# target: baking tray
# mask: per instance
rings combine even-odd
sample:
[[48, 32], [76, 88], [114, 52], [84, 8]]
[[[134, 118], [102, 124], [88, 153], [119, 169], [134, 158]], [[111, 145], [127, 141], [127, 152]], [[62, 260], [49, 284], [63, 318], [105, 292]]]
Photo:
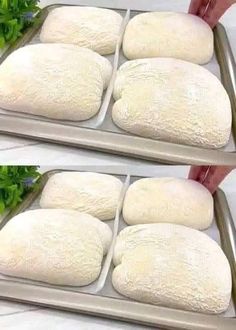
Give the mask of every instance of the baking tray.
[[[149, 326], [158, 327], [162, 329], [183, 329], [187, 330], [212, 329], [231, 330], [235, 329], [236, 323], [236, 276], [236, 268], [235, 264], [236, 258], [236, 234], [234, 225], [227, 202], [226, 198], [222, 190], [218, 190], [214, 196], [215, 212], [215, 219], [212, 226], [205, 232], [215, 240], [220, 243], [230, 263], [232, 272], [233, 284], [233, 290], [231, 304], [227, 312], [219, 316], [207, 315], [136, 302], [122, 296], [112, 288], [111, 280], [111, 276], [113, 265], [111, 265], [103, 287], [98, 291], [91, 293], [75, 291], [57, 286], [51, 286], [36, 282], [5, 276], [0, 278], [0, 297], [8, 300], [22, 302], [64, 310], [132, 322]], [[54, 170], [45, 173], [42, 178], [39, 190], [28, 195], [23, 202], [16, 207], [2, 222], [1, 228], [15, 215], [27, 209], [34, 208], [45, 184], [50, 176], [62, 170]], [[101, 172], [115, 175], [124, 182], [123, 195], [129, 184], [143, 177], [144, 176], [137, 176], [134, 171], [130, 176], [125, 169], [117, 170], [111, 167], [104, 171], [89, 167], [89, 171]], [[120, 214], [119, 220], [116, 224], [115, 235], [126, 226]], [[170, 177], [173, 169], [169, 167], [168, 169]], [[144, 177], [151, 177], [152, 175], [149, 170], [146, 171], [150, 174]]]
[[[236, 159], [236, 147], [235, 143], [236, 131], [236, 102], [235, 98], [236, 90], [236, 70], [233, 56], [224, 27], [220, 24], [214, 29], [215, 41], [215, 54], [212, 60], [206, 67], [221, 79], [230, 97], [231, 101], [233, 116], [233, 123], [232, 132], [229, 144], [224, 148], [218, 150], [206, 149], [144, 138], [127, 133], [117, 127], [113, 122], [111, 116], [111, 111], [114, 101], [112, 97], [112, 93], [115, 76], [118, 66], [126, 61], [121, 48], [121, 44], [125, 27], [128, 22], [129, 18], [141, 13], [145, 11], [119, 9], [110, 8], [120, 13], [124, 18], [115, 54], [107, 57], [113, 64], [113, 74], [108, 88], [104, 95], [102, 106], [98, 114], [93, 118], [89, 120], [81, 122], [77, 122], [53, 120], [42, 117], [14, 112], [0, 109], [0, 132], [6, 134], [20, 136], [33, 139], [100, 151], [165, 163], [194, 164], [214, 164], [235, 165]], [[23, 36], [11, 47], [4, 53], [0, 60], [0, 63], [14, 50], [27, 44], [39, 42], [38, 36], [41, 27], [45, 19], [50, 11], [55, 8], [64, 4], [56, 4], [44, 8], [38, 17], [38, 22], [33, 27], [29, 28]]]

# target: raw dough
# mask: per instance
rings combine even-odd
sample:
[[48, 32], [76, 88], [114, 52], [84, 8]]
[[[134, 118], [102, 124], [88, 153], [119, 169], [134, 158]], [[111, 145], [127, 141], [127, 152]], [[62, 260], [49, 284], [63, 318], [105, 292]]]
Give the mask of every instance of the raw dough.
[[68, 6], [65, 6], [55, 9], [50, 12], [43, 25], [40, 37], [41, 42], [56, 42], [67, 43], [89, 48], [103, 55], [114, 53], [119, 36], [120, 29], [122, 22], [122, 16], [115, 11], [101, 8], [90, 7]]
[[44, 116], [49, 118], [79, 121], [88, 119], [95, 115], [99, 110], [101, 103], [103, 91], [107, 86], [111, 76], [112, 71], [112, 67], [109, 61], [91, 50], [72, 45], [60, 44], [36, 44], [21, 48], [12, 53], [3, 63], [0, 67], [0, 107], [9, 110]]
[[40, 204], [41, 208], [65, 208], [78, 210], [92, 215], [102, 220], [109, 220], [115, 217], [115, 215], [122, 187], [122, 182], [114, 176], [104, 174], [87, 172], [62, 172], [54, 175], [49, 179], [42, 193]]
[[192, 145], [207, 148], [220, 148], [224, 146], [228, 143], [231, 130], [231, 126], [232, 118], [230, 100], [226, 91], [217, 77], [201, 66], [180, 60], [163, 58], [156, 58], [154, 59], [144, 59], [131, 61], [127, 62], [121, 66], [118, 72], [114, 88], [114, 97], [117, 101], [114, 105], [112, 115], [115, 124], [127, 131], [142, 136], [155, 139], [159, 139], [170, 142]]
[[113, 272], [112, 281], [116, 290], [127, 297], [144, 302], [174, 308], [214, 314], [223, 312], [228, 308], [231, 295], [231, 273], [228, 261], [218, 244], [205, 234], [197, 230], [178, 225], [170, 224], [150, 224], [148, 225], [139, 225], [127, 227], [119, 234], [115, 248], [114, 254], [114, 262], [117, 266]]
[[87, 214], [71, 210], [56, 209], [50, 210], [41, 209], [24, 212], [11, 219], [3, 228], [0, 232], [0, 272], [6, 275], [25, 278], [33, 280], [45, 282], [58, 285], [83, 286], [91, 283], [98, 278], [101, 268], [102, 260], [111, 242], [112, 233], [108, 226], [97, 219]]
[[172, 57], [188, 61], [199, 64], [203, 64], [209, 62], [213, 54], [214, 45], [213, 42], [213, 32], [207, 23], [197, 16], [184, 13], [168, 12], [152, 12], [140, 14], [134, 17], [127, 26], [124, 37], [123, 48], [125, 56], [129, 59], [133, 59], [151, 57]]
[[134, 182], [129, 188], [126, 194], [124, 202], [123, 211], [124, 220], [130, 225], [152, 223], [166, 222], [180, 224], [197, 229], [203, 230], [209, 227], [212, 223], [214, 210], [212, 194], [202, 185], [195, 181], [185, 179], [173, 178], [145, 178]]

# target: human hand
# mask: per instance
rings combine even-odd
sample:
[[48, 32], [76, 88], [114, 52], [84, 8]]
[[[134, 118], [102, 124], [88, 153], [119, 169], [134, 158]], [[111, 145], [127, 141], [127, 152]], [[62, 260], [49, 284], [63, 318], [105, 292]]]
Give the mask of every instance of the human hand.
[[232, 170], [236, 167], [230, 166], [191, 166], [191, 167], [188, 178], [196, 181], [202, 184], [213, 194], [217, 189], [219, 185]]
[[200, 17], [207, 22], [210, 26], [212, 28], [215, 26], [221, 17], [226, 11], [229, 7], [235, 3], [236, 3], [236, 0], [192, 0], [190, 4], [189, 11], [190, 14], [196, 15]]

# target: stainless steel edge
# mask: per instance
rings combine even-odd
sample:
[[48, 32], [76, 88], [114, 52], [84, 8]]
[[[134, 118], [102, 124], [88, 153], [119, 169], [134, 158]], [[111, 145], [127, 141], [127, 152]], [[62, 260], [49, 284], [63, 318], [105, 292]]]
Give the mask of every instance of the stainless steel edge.
[[148, 139], [136, 136], [120, 134], [111, 132], [71, 126], [55, 123], [51, 123], [44, 121], [37, 121], [37, 125], [34, 125], [36, 120], [27, 118], [14, 117], [6, 115], [0, 115], [0, 133], [2, 133], [49, 142], [110, 153], [164, 163], [179, 164], [206, 165], [225, 165], [232, 166], [236, 164], [236, 153], [225, 152], [221, 150], [215, 150], [203, 149], [195, 147], [181, 145], [160, 141]]
[[222, 24], [218, 24], [214, 30], [214, 35], [216, 55], [219, 63], [221, 72], [222, 82], [230, 98], [233, 118], [233, 130], [234, 138], [236, 138], [236, 65], [235, 61], [229, 41], [227, 35], [225, 28]]
[[21, 283], [11, 282], [12, 283], [4, 282], [1, 285], [0, 298], [34, 304], [68, 311], [77, 312], [109, 318], [156, 327], [160, 327], [161, 329], [178, 330], [235, 330], [236, 324], [236, 320], [234, 319], [220, 317], [176, 310], [130, 301], [112, 298], [72, 292], [68, 292], [63, 290], [35, 286]]
[[231, 268], [232, 277], [233, 295], [235, 306], [236, 304], [236, 231], [234, 223], [228, 204], [225, 194], [222, 190], [218, 189], [214, 196], [215, 204], [215, 211], [217, 226], [218, 226], [221, 238], [221, 242], [223, 250], [229, 261]]

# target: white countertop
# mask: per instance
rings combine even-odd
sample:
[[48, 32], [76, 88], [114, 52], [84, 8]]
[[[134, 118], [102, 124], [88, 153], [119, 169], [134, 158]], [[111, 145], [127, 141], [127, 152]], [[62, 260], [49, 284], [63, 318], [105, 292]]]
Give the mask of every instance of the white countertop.
[[[52, 310], [44, 308], [40, 308], [33, 306], [3, 301], [0, 300], [0, 329], [15, 330], [43, 330], [47, 328], [55, 330], [79, 330], [86, 329], [90, 330], [125, 329], [129, 330], [134, 329], [140, 330], [149, 329], [146, 327], [138, 326], [122, 322], [77, 314]], [[235, 223], [236, 225], [236, 170], [234, 170], [225, 180], [221, 186], [227, 197]], [[138, 167], [134, 168], [129, 166], [125, 168], [130, 175], [135, 169], [135, 173], [141, 175], [145, 175], [145, 173], [150, 173], [153, 175], [170, 175], [170, 173], [166, 166], [160, 166]], [[189, 166], [175, 166], [171, 168], [171, 176], [186, 177], [189, 170]], [[106, 171], [106, 166], [97, 166], [97, 171]], [[44, 172], [50, 169], [50, 167], [41, 167], [41, 171]], [[57, 168], [67, 168], [66, 166], [57, 166]], [[119, 171], [119, 166], [114, 167], [114, 173], [117, 167]]]
[[[66, 165], [70, 163], [71, 165], [92, 163], [101, 164], [136, 164], [135, 160], [117, 156], [108, 155], [97, 152], [88, 151], [46, 143], [6, 136], [7, 135], [0, 135], [0, 164], [7, 164], [45, 164], [55, 165], [59, 164]], [[131, 8], [147, 10], [164, 10], [187, 11], [190, 0], [56, 0], [41, 0], [41, 6], [45, 6], [50, 4], [57, 3], [86, 4], [117, 7], [118, 8]], [[221, 21], [225, 26], [235, 55], [236, 57], [236, 6], [233, 6], [226, 14]], [[144, 164], [147, 162], [140, 162], [140, 164]]]

